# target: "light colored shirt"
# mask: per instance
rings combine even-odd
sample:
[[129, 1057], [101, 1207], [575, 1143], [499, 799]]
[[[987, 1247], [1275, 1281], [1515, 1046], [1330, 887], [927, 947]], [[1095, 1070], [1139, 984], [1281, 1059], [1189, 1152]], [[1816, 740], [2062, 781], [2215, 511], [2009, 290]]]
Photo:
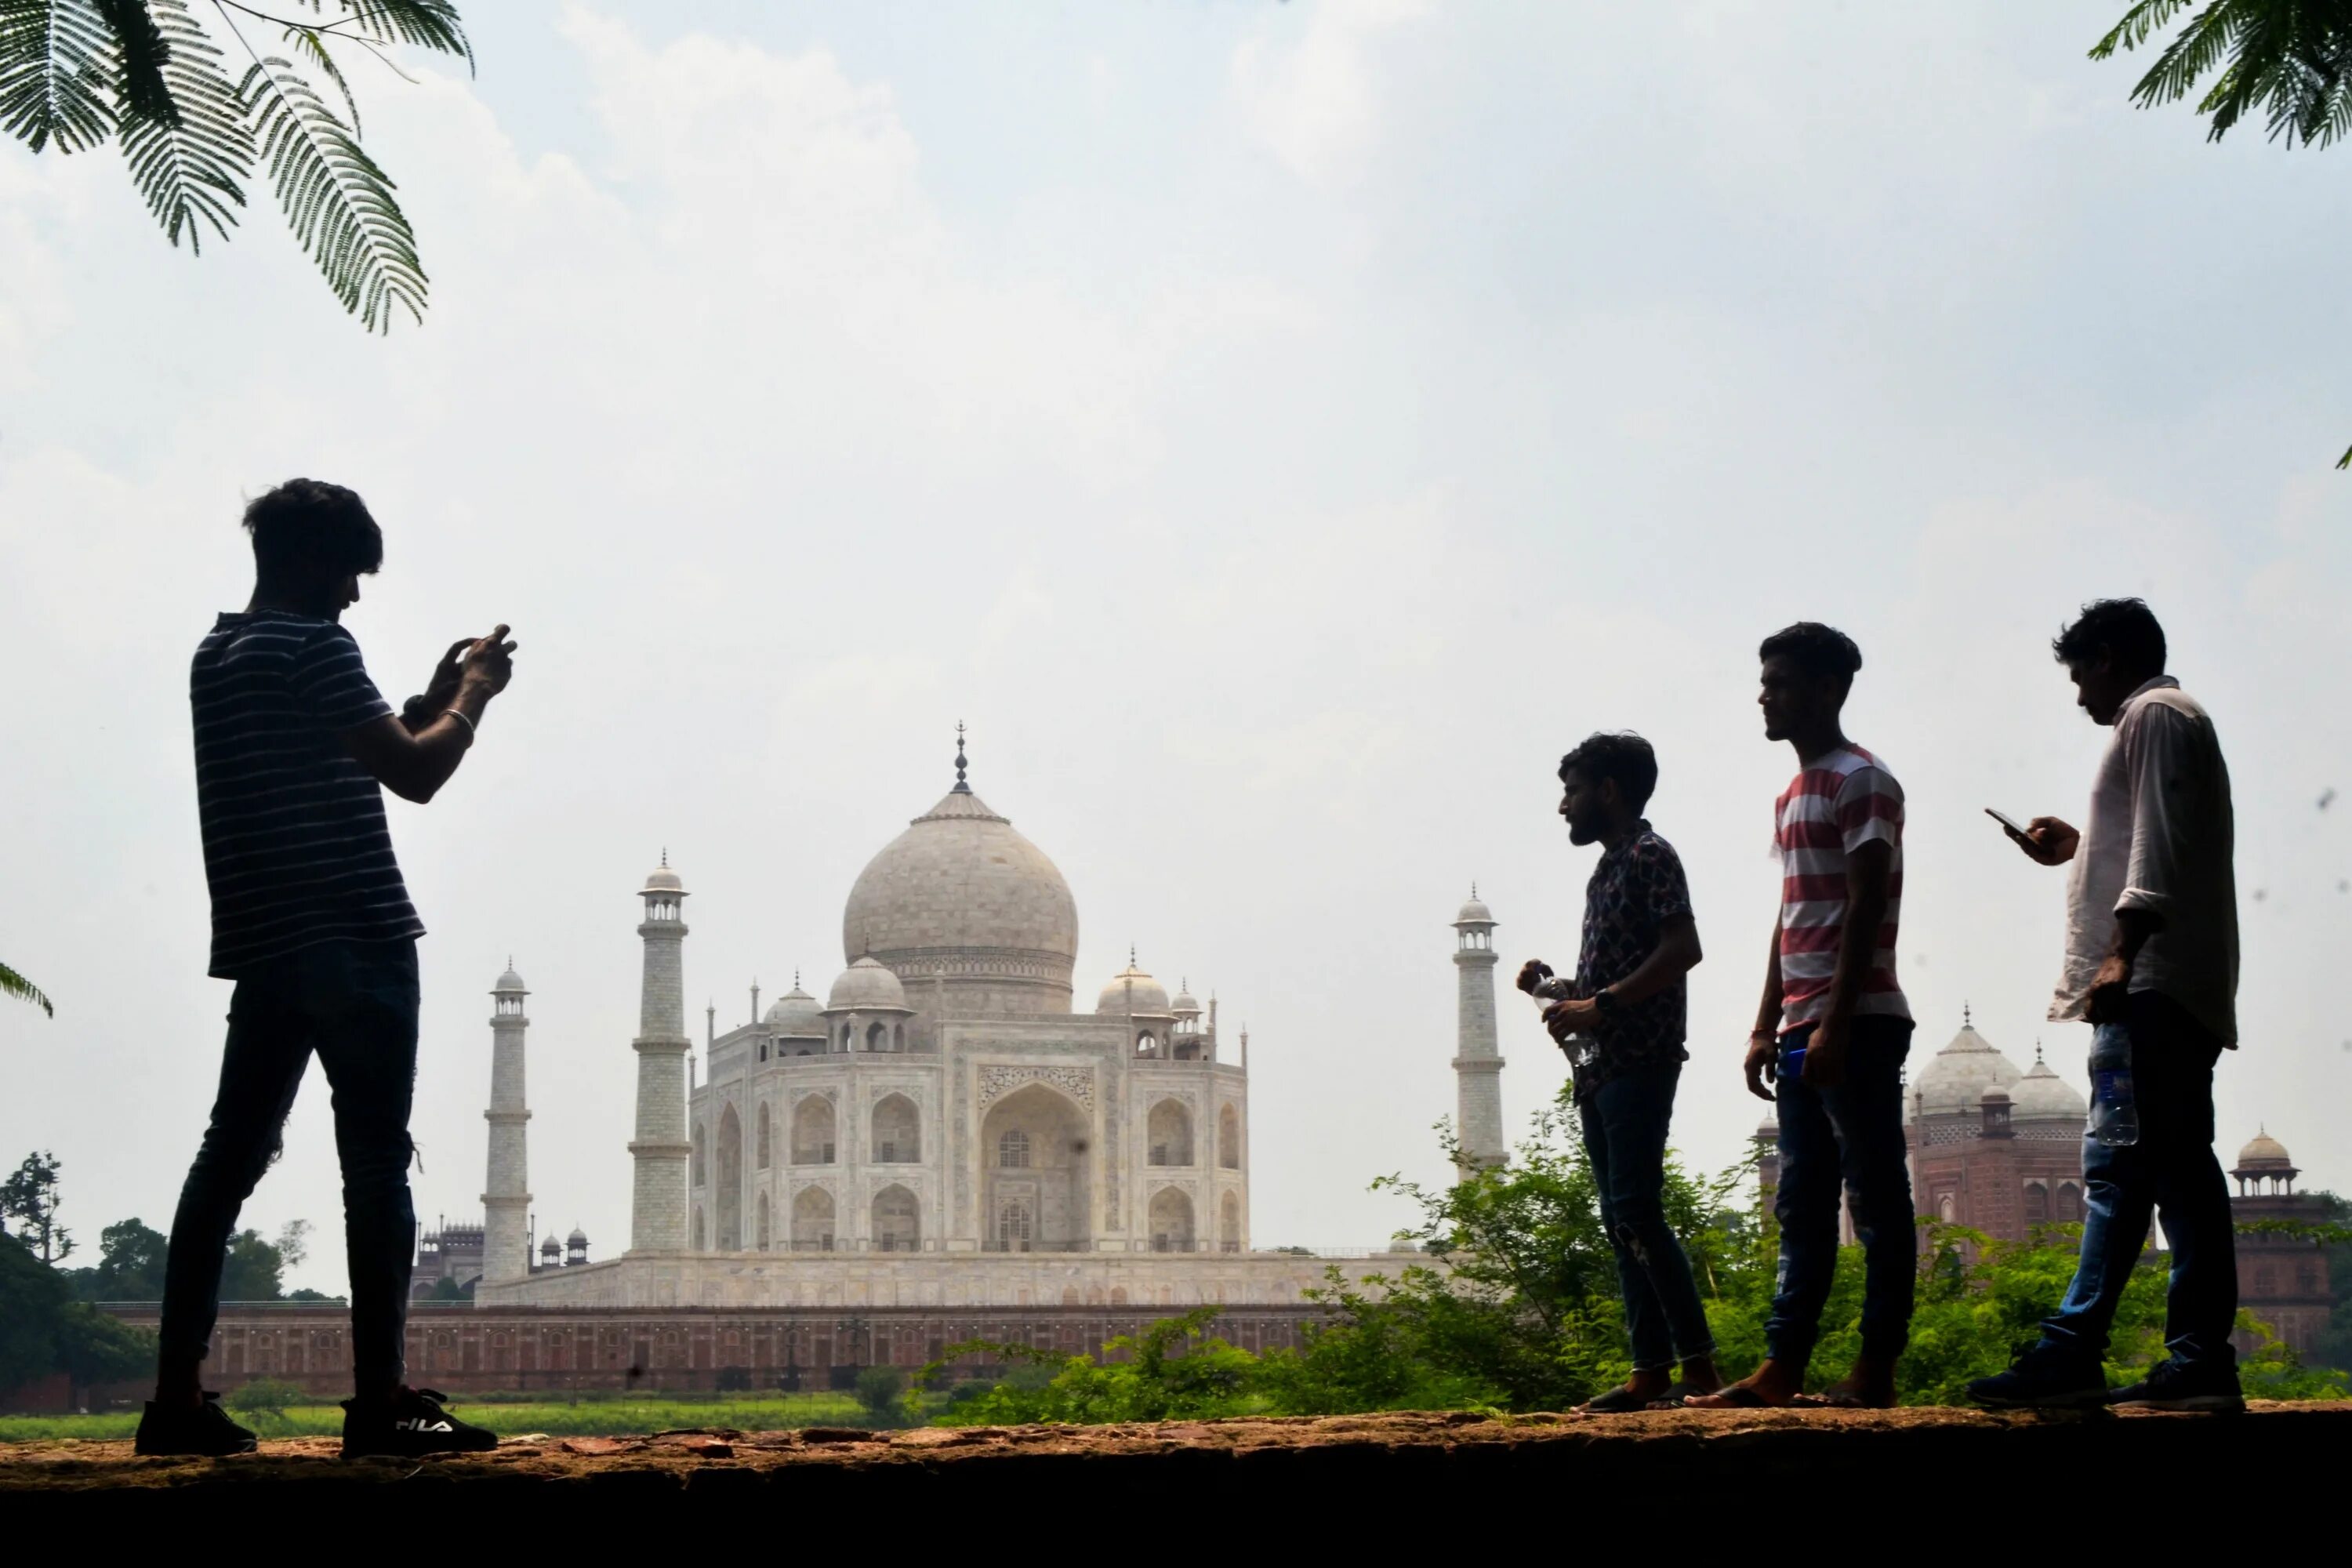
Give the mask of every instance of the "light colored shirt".
[[2053, 1020], [2082, 1019], [2095, 972], [2113, 948], [2118, 911], [2138, 908], [2160, 917], [2163, 926], [2142, 945], [2131, 973], [2130, 991], [2161, 991], [2226, 1043], [2234, 1045], [2239, 951], [2233, 866], [2233, 816], [2229, 777], [2214, 726], [2207, 712], [2168, 676], [2159, 676], [2136, 689], [2120, 709], [2095, 783], [2087, 820], [2070, 873], [2064, 965], [2048, 1016]]
[[1911, 1016], [1894, 967], [1903, 887], [1904, 794], [1882, 761], [1859, 746], [1848, 745], [1804, 765], [1776, 803], [1775, 843], [1782, 857], [1783, 877], [1780, 955], [1782, 987], [1782, 1034], [1827, 1016], [1848, 907], [1848, 858], [1869, 842], [1885, 842], [1891, 849], [1887, 905], [1874, 939], [1872, 962], [1853, 1006], [1855, 1016]]

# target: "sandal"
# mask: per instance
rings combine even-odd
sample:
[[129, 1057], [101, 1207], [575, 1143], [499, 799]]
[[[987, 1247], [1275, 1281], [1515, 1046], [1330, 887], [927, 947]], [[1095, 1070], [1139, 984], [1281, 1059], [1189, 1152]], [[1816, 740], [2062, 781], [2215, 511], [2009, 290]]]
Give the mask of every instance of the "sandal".
[[[1726, 1408], [1745, 1410], [1783, 1408], [1767, 1400], [1748, 1384], [1733, 1384], [1707, 1394], [1693, 1394], [1685, 1397], [1685, 1407], [1702, 1409]], [[1702, 1404], [1700, 1400], [1711, 1400], [1715, 1403]]]
[[1633, 1393], [1629, 1385], [1622, 1384], [1595, 1396], [1578, 1408], [1580, 1412], [1588, 1414], [1616, 1414], [1638, 1412], [1650, 1407], [1651, 1402], [1644, 1397]]

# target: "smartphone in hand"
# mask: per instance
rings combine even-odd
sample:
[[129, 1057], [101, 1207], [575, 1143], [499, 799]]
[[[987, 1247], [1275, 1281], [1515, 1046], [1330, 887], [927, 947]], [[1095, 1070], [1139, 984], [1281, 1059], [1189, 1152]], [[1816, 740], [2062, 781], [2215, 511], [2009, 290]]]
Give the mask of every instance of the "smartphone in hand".
[[2000, 811], [1989, 807], [1984, 809], [1987, 814], [2012, 834], [2031, 841], [2032, 836], [2025, 826]]

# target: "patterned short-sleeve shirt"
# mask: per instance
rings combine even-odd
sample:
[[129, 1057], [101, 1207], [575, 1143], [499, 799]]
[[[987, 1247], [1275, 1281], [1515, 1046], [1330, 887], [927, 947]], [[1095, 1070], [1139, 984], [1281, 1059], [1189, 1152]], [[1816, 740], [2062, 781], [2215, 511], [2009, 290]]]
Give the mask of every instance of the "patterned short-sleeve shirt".
[[[1619, 846], [1604, 850], [1589, 880], [1576, 981], [1576, 995], [1586, 998], [1632, 974], [1658, 947], [1664, 923], [1694, 913], [1685, 873], [1676, 851], [1643, 820]], [[1592, 1058], [1577, 1071], [1577, 1093], [1588, 1095], [1631, 1067], [1686, 1060], [1686, 982], [1679, 975], [1668, 986], [1643, 1001], [1621, 1005], [1599, 1020]]]

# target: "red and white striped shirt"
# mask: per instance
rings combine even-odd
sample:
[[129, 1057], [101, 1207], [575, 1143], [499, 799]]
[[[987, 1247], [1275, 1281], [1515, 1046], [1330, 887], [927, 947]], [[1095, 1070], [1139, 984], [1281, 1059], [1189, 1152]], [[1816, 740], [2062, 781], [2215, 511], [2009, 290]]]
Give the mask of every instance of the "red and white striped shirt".
[[1818, 758], [1801, 771], [1777, 802], [1775, 844], [1782, 858], [1783, 881], [1780, 952], [1783, 992], [1781, 1032], [1821, 1019], [1828, 1009], [1848, 900], [1848, 855], [1871, 841], [1883, 840], [1893, 847], [1887, 902], [1871, 967], [1853, 1006], [1855, 1014], [1911, 1017], [1895, 975], [1895, 956], [1902, 892], [1904, 799], [1900, 785], [1879, 760], [1860, 747], [1849, 746]]

